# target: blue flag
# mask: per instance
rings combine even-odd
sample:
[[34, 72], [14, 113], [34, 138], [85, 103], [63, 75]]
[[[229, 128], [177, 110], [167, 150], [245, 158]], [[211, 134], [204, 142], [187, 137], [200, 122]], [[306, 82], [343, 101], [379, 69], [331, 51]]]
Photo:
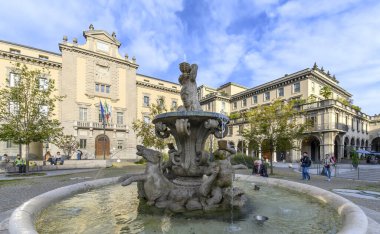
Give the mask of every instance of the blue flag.
[[100, 110], [102, 121], [104, 122], [105, 117], [105, 113], [101, 100], [100, 103]]

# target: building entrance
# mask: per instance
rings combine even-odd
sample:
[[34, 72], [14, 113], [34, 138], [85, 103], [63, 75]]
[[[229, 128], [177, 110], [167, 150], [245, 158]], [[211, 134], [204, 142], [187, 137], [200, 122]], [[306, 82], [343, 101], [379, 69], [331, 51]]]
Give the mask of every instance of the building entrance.
[[110, 151], [110, 142], [108, 136], [104, 135], [100, 135], [96, 137], [95, 142], [95, 153], [96, 159], [109, 159]]

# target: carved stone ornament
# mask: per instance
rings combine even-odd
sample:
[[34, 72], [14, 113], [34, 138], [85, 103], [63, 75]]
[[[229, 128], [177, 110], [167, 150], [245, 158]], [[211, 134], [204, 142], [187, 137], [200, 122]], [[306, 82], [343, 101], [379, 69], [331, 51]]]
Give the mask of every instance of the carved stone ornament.
[[157, 137], [162, 138], [166, 138], [170, 136], [170, 132], [167, 127], [166, 125], [161, 122], [159, 122], [155, 124], [155, 133]]
[[188, 119], [177, 119], [175, 124], [176, 126], [176, 128], [178, 135], [185, 135], [190, 136], [190, 122], [189, 124]]

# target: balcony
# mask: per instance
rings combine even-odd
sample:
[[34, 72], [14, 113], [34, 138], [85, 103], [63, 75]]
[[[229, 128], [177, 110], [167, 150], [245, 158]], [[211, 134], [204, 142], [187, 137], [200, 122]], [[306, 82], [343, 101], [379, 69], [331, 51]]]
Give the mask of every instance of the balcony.
[[328, 123], [326, 124], [321, 124], [315, 125], [311, 127], [311, 132], [335, 131], [346, 132], [347, 132], [349, 128], [348, 125], [339, 123]]
[[[91, 129], [89, 130], [98, 129], [102, 129], [104, 128], [103, 123], [99, 122], [80, 121], [75, 121], [74, 123], [74, 127], [82, 129]], [[112, 124], [106, 124], [105, 127], [106, 130], [123, 131], [129, 131], [129, 129], [126, 124], [114, 124], [110, 123]]]

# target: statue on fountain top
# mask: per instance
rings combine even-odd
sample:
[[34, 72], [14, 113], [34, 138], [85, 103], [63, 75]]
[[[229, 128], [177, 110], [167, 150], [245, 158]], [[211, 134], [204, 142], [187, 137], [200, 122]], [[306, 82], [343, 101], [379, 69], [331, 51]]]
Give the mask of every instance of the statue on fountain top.
[[198, 66], [195, 64], [190, 65], [190, 64], [186, 62], [183, 62], [179, 64], [180, 71], [182, 72], [182, 73], [179, 78], [179, 82], [182, 86], [180, 94], [182, 99], [183, 105], [178, 108], [178, 111], [202, 111], [202, 109], [198, 100], [197, 95], [197, 88], [196, 79]]

